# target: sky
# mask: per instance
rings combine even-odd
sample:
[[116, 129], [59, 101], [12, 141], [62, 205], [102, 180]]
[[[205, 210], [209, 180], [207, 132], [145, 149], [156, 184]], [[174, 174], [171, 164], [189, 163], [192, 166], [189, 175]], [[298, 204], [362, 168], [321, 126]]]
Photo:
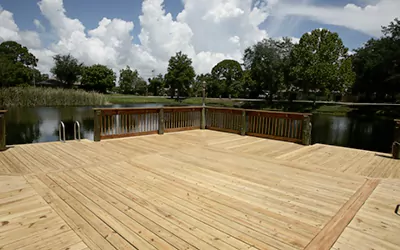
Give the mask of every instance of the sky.
[[320, 28], [326, 28], [339, 34], [346, 46], [352, 50], [359, 47], [370, 38], [377, 38], [381, 36], [381, 26], [386, 26], [397, 17], [400, 17], [400, 0], [111, 0], [0, 0], [0, 42], [14, 40], [27, 47], [39, 60], [38, 69], [44, 73], [48, 73], [53, 65], [53, 56], [57, 54], [71, 54], [86, 65], [103, 64], [111, 68], [117, 73], [127, 66], [137, 70], [146, 79], [160, 73], [166, 73], [169, 58], [180, 50], [191, 58], [197, 74], [207, 73], [220, 61], [226, 59], [242, 60], [244, 49], [266, 38], [291, 37], [296, 43], [304, 33]]

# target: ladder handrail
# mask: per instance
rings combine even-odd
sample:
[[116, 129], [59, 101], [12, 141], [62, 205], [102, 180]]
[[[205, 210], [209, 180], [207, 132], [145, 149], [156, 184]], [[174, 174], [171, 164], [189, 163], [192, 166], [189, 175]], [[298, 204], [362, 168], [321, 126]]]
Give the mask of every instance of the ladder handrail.
[[[81, 130], [80, 123], [77, 121], [75, 121], [74, 124], [74, 139], [80, 141], [81, 139], [81, 132], [80, 134]], [[78, 137], [77, 134], [77, 127], [78, 129]]]
[[[65, 143], [66, 142], [65, 129], [65, 124], [61, 121], [60, 120], [59, 127], [59, 139], [60, 141]], [[63, 134], [63, 138], [62, 136]]]

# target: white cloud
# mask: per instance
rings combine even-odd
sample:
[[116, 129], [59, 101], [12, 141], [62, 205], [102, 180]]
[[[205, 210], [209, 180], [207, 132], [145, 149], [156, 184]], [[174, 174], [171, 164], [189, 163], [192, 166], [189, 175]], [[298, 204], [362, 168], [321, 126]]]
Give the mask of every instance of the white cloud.
[[[52, 57], [56, 54], [65, 54], [69, 53], [88, 65], [99, 63], [109, 66], [116, 72], [127, 65], [138, 70], [145, 78], [150, 77], [153, 69], [157, 73], [165, 73], [169, 58], [179, 51], [187, 54], [192, 58], [195, 69], [197, 73], [209, 72], [214, 65], [226, 58], [241, 60], [244, 49], [267, 36], [266, 31], [257, 27], [268, 18], [269, 5], [279, 2], [275, 0], [259, 0], [252, 7], [252, 0], [183, 0], [184, 8], [174, 20], [171, 14], [166, 12], [163, 6], [163, 0], [144, 0], [142, 4], [142, 13], [139, 17], [140, 21], [141, 31], [138, 37], [140, 45], [134, 43], [134, 39], [131, 34], [134, 26], [132, 22], [116, 19], [103, 18], [95, 29], [85, 32], [85, 27], [80, 20], [69, 18], [63, 4], [63, 0], [41, 0], [38, 4], [42, 14], [50, 23], [52, 33], [56, 37], [56, 41], [45, 48], [30, 47], [32, 52], [39, 58], [39, 69], [47, 73], [52, 66]], [[22, 34], [13, 20], [8, 32], [14, 32], [7, 36], [12, 37]], [[39, 30], [43, 27], [39, 21], [35, 19], [34, 23]]]
[[274, 14], [281, 17], [292, 16], [302, 16], [322, 23], [341, 26], [362, 32], [369, 35], [377, 37], [381, 36], [381, 26], [389, 24], [392, 21], [397, 17], [399, 17], [400, 5], [400, 0], [381, 0], [376, 3], [361, 7], [351, 3], [348, 4], [343, 7], [318, 6], [299, 4], [294, 3], [289, 5], [287, 4], [280, 4], [278, 10], [274, 12]]
[[45, 32], [45, 28], [38, 19], [34, 19], [33, 24], [34, 22], [35, 27], [41, 32]]
[[21, 44], [30, 48], [41, 48], [41, 41], [39, 36], [37, 32], [31, 31], [21, 31], [18, 27], [14, 20], [13, 13], [3, 9], [0, 5], [0, 42], [12, 40], [21, 43]]
[[[294, 15], [304, 16], [325, 22], [343, 26], [347, 25], [359, 30], [365, 29], [375, 33], [376, 28], [387, 23], [386, 19], [390, 20], [397, 0], [383, 0], [375, 6], [361, 8], [354, 5], [348, 5], [344, 8], [330, 7], [315, 7], [309, 5], [310, 0], [302, 0], [297, 11], [295, 3], [288, 8], [284, 0], [183, 0], [183, 9], [175, 18], [164, 10], [164, 0], [143, 0], [142, 5], [142, 13], [139, 18], [140, 23], [136, 24], [116, 18], [112, 19], [105, 17], [100, 20], [97, 27], [91, 30], [87, 30], [81, 21], [69, 17], [62, 0], [40, 0], [38, 5], [42, 14], [50, 24], [50, 29], [45, 30], [40, 21], [35, 19], [34, 24], [42, 36], [51, 33], [53, 42], [45, 48], [41, 46], [39, 34], [33, 31], [20, 31], [13, 18], [13, 13], [0, 9], [0, 41], [9, 40], [15, 40], [27, 46], [39, 59], [39, 70], [48, 73], [53, 64], [52, 56], [59, 54], [71, 54], [87, 65], [99, 63], [109, 66], [116, 72], [128, 65], [132, 68], [137, 69], [146, 78], [151, 76], [152, 69], [156, 73], [166, 73], [169, 58], [179, 51], [186, 53], [193, 60], [193, 64], [197, 73], [205, 73], [210, 71], [213, 66], [223, 59], [233, 59], [241, 61], [244, 49], [263, 39], [268, 37], [267, 32], [259, 27], [268, 17], [272, 13], [272, 8], [278, 8], [278, 14], [283, 17]], [[391, 7], [385, 20], [372, 21], [372, 13], [379, 13]], [[134, 38], [132, 32], [135, 25], [140, 25], [140, 34]], [[350, 15], [355, 15], [350, 20]], [[367, 20], [365, 25], [362, 20]]]

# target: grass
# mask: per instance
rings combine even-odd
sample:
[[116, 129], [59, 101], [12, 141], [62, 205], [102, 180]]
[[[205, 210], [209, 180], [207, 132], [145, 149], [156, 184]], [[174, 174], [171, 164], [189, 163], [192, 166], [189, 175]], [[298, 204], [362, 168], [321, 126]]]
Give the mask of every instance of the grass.
[[79, 106], [102, 105], [106, 104], [106, 99], [104, 95], [92, 92], [87, 92], [82, 90], [45, 88], [37, 87], [12, 87], [10, 88], [0, 88], [0, 107], [8, 108], [11, 107], [24, 107], [47, 106]]
[[[148, 97], [142, 96], [124, 95], [120, 95], [116, 94], [114, 95], [107, 95], [107, 102], [113, 104], [129, 104], [150, 103], [154, 103], [174, 105], [191, 105], [195, 106], [202, 105], [202, 97], [194, 97], [185, 99], [178, 102], [177, 100], [166, 97]], [[205, 103], [209, 106], [232, 107], [236, 106], [239, 104], [231, 100], [207, 99]]]

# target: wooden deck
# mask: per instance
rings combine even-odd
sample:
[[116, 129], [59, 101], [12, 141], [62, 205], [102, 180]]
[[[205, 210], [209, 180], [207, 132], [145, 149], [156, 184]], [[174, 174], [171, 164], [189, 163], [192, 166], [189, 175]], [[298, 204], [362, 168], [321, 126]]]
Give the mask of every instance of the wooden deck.
[[394, 213], [395, 206], [400, 203], [400, 183], [398, 169], [400, 161], [389, 159], [387, 155], [323, 145], [305, 147], [292, 143], [256, 138], [206, 130], [195, 130], [183, 132], [92, 142], [45, 143], [15, 146], [0, 154], [0, 249], [281, 249], [392, 249], [399, 249], [400, 217]]

